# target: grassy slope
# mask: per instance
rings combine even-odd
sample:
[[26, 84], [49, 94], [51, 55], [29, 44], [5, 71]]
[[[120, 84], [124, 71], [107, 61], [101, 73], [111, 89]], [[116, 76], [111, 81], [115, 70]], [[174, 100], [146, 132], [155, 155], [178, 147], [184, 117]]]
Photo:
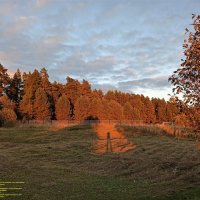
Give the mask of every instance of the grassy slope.
[[92, 151], [92, 145], [96, 139], [93, 130], [88, 126], [78, 126], [80, 127], [67, 128], [54, 132], [48, 131], [42, 128], [22, 129], [0, 129], [0, 177], [1, 181], [25, 181], [23, 196], [9, 199], [51, 200], [78, 199], [107, 199], [111, 200], [118, 199], [128, 200], [133, 199], [161, 199], [165, 200], [170, 199], [200, 199], [200, 151], [194, 148], [194, 142], [187, 139], [182, 140], [166, 136], [157, 136], [144, 133], [140, 133], [128, 127], [122, 127], [130, 141], [133, 141], [137, 146], [136, 150], [121, 154], [115, 154], [95, 155]]

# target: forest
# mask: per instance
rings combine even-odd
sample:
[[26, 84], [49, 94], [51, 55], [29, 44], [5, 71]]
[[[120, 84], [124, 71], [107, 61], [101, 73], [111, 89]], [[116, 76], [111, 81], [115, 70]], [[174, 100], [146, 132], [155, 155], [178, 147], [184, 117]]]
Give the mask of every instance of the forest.
[[65, 84], [54, 81], [55, 82], [50, 82], [47, 70], [43, 68], [39, 71], [36, 69], [31, 72], [22, 72], [18, 69], [11, 78], [8, 74], [8, 69], [1, 64], [0, 69], [0, 120], [2, 125], [8, 121], [25, 120], [78, 120], [82, 121], [87, 119], [92, 120], [96, 119], [101, 120], [126, 120], [139, 121], [145, 123], [152, 123], [173, 122], [181, 126], [193, 126], [194, 124], [190, 113], [195, 113], [195, 107], [189, 107], [172, 97], [167, 101], [163, 99], [146, 97], [142, 95], [109, 90], [105, 93], [101, 90], [92, 89], [90, 84], [86, 79], [81, 82], [70, 77], [67, 77]]

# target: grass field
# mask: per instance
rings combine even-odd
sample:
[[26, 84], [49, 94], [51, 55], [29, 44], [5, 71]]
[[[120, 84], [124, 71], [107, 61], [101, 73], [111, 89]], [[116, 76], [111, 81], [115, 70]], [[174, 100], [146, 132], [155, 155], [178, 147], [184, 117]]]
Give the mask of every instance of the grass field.
[[148, 133], [129, 127], [118, 127], [123, 133], [129, 141], [135, 144], [136, 148], [124, 153], [112, 153], [96, 154], [94, 150], [94, 145], [97, 139], [94, 129], [88, 125], [71, 127], [58, 130], [50, 130], [41, 127], [35, 128], [18, 128], [0, 129], [0, 181], [24, 181], [22, 196], [18, 197], [7, 197], [4, 199], [39, 200], [117, 200], [151, 199], [170, 200], [176, 199], [200, 200], [200, 150], [195, 147], [195, 142], [191, 139], [183, 139], [162, 135], [155, 135]]

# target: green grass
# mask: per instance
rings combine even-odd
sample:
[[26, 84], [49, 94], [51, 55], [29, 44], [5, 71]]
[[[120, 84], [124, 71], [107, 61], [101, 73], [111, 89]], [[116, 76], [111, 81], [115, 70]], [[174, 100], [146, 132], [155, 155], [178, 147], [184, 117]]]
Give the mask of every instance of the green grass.
[[0, 129], [0, 181], [24, 181], [23, 190], [23, 196], [19, 197], [8, 197], [4, 199], [37, 200], [93, 200], [128, 200], [137, 199], [141, 200], [145, 199], [166, 200], [180, 199], [195, 200], [200, 199], [200, 150], [195, 148], [195, 142], [190, 139], [183, 139], [171, 137], [163, 135], [155, 135], [148, 133], [129, 127], [119, 127], [130, 140], [138, 146], [135, 150], [120, 154], [110, 154], [98, 155], [93, 152], [93, 146], [96, 139], [95, 134], [90, 126], [78, 126], [55, 131], [50, 131], [45, 128], [40, 127], [36, 128], [18, 128]]

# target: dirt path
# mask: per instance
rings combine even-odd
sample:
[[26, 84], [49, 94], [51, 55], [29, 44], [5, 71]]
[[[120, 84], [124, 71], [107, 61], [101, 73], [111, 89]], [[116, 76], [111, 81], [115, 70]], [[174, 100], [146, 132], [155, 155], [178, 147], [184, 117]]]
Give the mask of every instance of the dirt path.
[[[93, 127], [97, 135], [98, 139], [96, 143], [94, 145], [94, 149], [96, 153], [102, 154], [108, 152], [119, 153], [126, 152], [135, 148], [136, 146], [128, 141], [128, 139], [120, 132], [116, 129], [115, 124], [100, 124], [102, 123], [93, 126]], [[109, 136], [108, 134], [109, 131]]]

